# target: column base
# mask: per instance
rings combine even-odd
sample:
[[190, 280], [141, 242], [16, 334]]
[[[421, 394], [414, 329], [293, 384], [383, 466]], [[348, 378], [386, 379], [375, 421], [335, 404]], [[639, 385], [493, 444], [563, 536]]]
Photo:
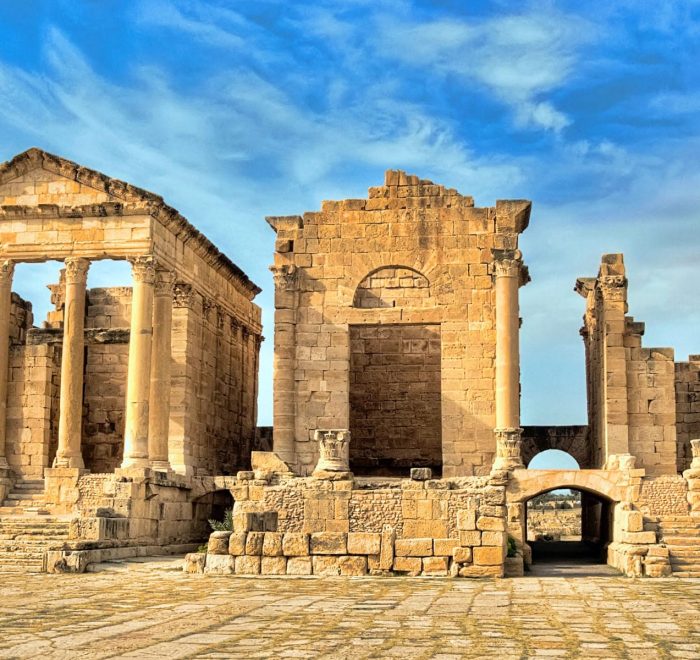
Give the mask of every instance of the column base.
[[147, 457], [125, 457], [120, 467], [123, 469], [138, 468], [148, 468], [152, 465]]
[[150, 463], [150, 468], [154, 471], [165, 473], [174, 472], [168, 460], [151, 460]]
[[57, 456], [54, 459], [52, 466], [54, 468], [74, 468], [84, 470], [85, 468], [83, 459], [81, 455], [67, 456]]

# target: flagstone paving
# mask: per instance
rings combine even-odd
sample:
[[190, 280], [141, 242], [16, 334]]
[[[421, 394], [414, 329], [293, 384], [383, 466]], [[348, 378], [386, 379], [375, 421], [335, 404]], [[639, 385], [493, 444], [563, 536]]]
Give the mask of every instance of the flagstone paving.
[[187, 575], [173, 569], [175, 563], [131, 563], [98, 573], [81, 575], [3, 575], [0, 584], [0, 658], [354, 658], [432, 658], [447, 660], [468, 657], [700, 658], [700, 579], [632, 579], [617, 576], [567, 577], [530, 577], [500, 580], [461, 580], [418, 578], [257, 578]]

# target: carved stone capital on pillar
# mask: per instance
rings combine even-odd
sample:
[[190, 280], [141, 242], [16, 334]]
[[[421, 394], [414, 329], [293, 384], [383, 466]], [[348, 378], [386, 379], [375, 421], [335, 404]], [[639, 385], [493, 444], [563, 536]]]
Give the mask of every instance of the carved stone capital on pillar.
[[88, 259], [77, 257], [65, 258], [64, 264], [65, 268], [65, 280], [66, 284], [84, 284], [87, 280], [87, 275], [90, 264]]
[[149, 284], [153, 284], [156, 279], [156, 265], [154, 259], [149, 256], [142, 256], [129, 259], [132, 266], [132, 276], [135, 282], [141, 282]]
[[329, 430], [314, 430], [314, 440], [319, 443], [319, 459], [312, 476], [319, 478], [332, 479], [349, 479], [353, 477], [349, 469], [349, 453], [350, 431], [343, 429], [333, 429]]
[[510, 470], [524, 467], [521, 455], [521, 446], [522, 442], [521, 438], [523, 430], [519, 428], [494, 429], [497, 443], [496, 448], [496, 456], [493, 466], [493, 470]]
[[177, 308], [192, 308], [194, 294], [193, 287], [187, 283], [178, 282], [174, 286], [174, 294], [173, 305]]
[[622, 301], [626, 300], [627, 280], [624, 275], [606, 275], [598, 277], [598, 283], [601, 294], [605, 300]]
[[155, 269], [155, 280], [154, 295], [157, 297], [163, 296], [164, 297], [172, 297], [175, 284], [175, 275], [172, 271], [161, 269]]
[[690, 442], [692, 455], [692, 459], [690, 467], [692, 469], [700, 469], [700, 439], [691, 439]]
[[276, 290], [291, 291], [296, 290], [298, 279], [298, 270], [294, 264], [283, 264], [281, 265], [274, 265], [270, 267], [270, 269], [273, 275], [273, 279]]
[[519, 286], [523, 286], [530, 281], [529, 271], [522, 259], [522, 253], [518, 250], [497, 250], [493, 249], [494, 263], [494, 273], [495, 277], [508, 277], [517, 278]]
[[15, 266], [15, 262], [8, 259], [0, 260], [0, 285], [7, 283], [11, 283], [13, 277]]

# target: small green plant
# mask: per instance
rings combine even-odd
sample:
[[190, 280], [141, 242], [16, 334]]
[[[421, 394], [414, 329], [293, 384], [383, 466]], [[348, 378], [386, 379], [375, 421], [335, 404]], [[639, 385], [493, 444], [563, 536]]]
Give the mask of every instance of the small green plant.
[[208, 543], [207, 545], [206, 543], [201, 545], [197, 548], [196, 552], [202, 554], [206, 554], [208, 550]]
[[232, 509], [226, 509], [224, 513], [224, 517], [223, 521], [219, 521], [212, 519], [208, 520], [210, 526], [213, 531], [233, 531], [233, 514]]
[[507, 544], [507, 557], [515, 557], [517, 553], [517, 547], [515, 539], [510, 535], [508, 535]]

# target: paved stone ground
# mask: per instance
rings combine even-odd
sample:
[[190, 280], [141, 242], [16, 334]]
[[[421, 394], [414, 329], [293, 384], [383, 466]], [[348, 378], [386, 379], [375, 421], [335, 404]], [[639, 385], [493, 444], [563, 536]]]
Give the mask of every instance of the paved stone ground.
[[164, 562], [120, 565], [94, 575], [1, 575], [0, 580], [0, 658], [295, 658], [433, 658], [447, 660], [465, 657], [514, 658], [546, 656], [624, 658], [700, 658], [700, 580], [679, 579], [635, 580], [614, 576], [575, 577], [530, 577], [501, 580], [462, 580], [415, 578], [255, 578], [187, 576]]

